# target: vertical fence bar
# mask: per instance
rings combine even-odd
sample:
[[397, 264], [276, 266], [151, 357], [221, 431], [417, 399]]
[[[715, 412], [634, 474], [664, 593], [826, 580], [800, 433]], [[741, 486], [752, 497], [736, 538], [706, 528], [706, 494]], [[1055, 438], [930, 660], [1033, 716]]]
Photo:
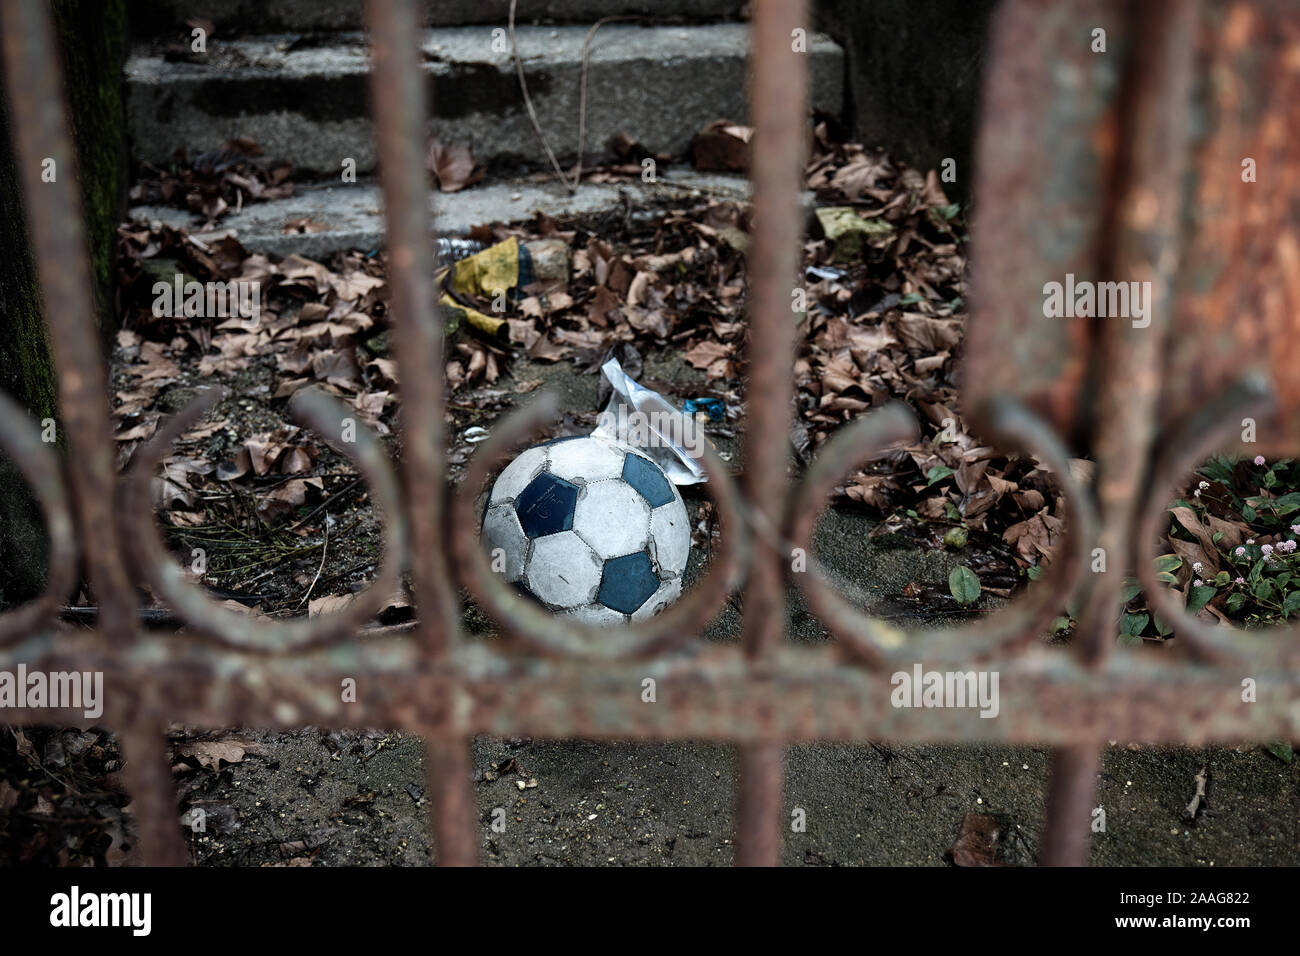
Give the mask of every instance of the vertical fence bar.
[[790, 556], [782, 553], [777, 530], [782, 527], [788, 494], [789, 436], [794, 389], [792, 370], [796, 325], [792, 307], [802, 236], [800, 198], [807, 131], [806, 100], [807, 73], [803, 55], [792, 51], [792, 31], [804, 26], [805, 0], [765, 0], [754, 7], [752, 66], [750, 74], [754, 148], [751, 163], [754, 241], [748, 268], [750, 293], [749, 380], [746, 392], [749, 418], [744, 451], [744, 486], [755, 524], [754, 551], [745, 598], [745, 643], [754, 658], [774, 649], [785, 639], [784, 568]]
[[[44, 0], [4, 0], [1, 10], [7, 91], [12, 109], [16, 160], [24, 190], [24, 204], [43, 296], [44, 313], [59, 381], [59, 414], [66, 432], [82, 557], [99, 611], [98, 626], [111, 644], [120, 647], [134, 639], [134, 590], [127, 574], [115, 507], [116, 466], [101, 331], [94, 305], [80, 193], [58, 49], [49, 3]], [[152, 865], [182, 865], [185, 861], [175, 807], [175, 794], [159, 725], [144, 712], [120, 730], [142, 862]], [[54, 177], [48, 181], [42, 175], [50, 160]]]
[[[1197, 5], [1194, 0], [1155, 0], [1129, 8], [1126, 81], [1127, 99], [1106, 233], [1115, 237], [1113, 249], [1102, 249], [1098, 264], [1101, 279], [1145, 282], [1152, 291], [1144, 323], [1125, 317], [1106, 319], [1098, 331], [1096, 350], [1096, 419], [1101, 424], [1092, 442], [1098, 463], [1096, 493], [1103, 524], [1097, 543], [1109, 566], [1093, 583], [1080, 621], [1081, 654], [1093, 667], [1100, 666], [1114, 646], [1121, 607], [1122, 581], [1126, 560], [1145, 561], [1151, 542], [1133, 539], [1143, 489], [1151, 478], [1150, 458], [1155, 438], [1164, 341], [1172, 309], [1171, 291], [1178, 261], [1176, 233], [1182, 190]], [[1101, 743], [1081, 743], [1055, 752], [1041, 861], [1048, 866], [1087, 864], [1089, 816]]]
[[736, 821], [737, 834], [735, 863], [739, 866], [775, 866], [780, 863], [783, 835], [783, 776], [785, 747], [779, 744], [744, 744], [739, 749], [737, 780]]
[[1053, 752], [1043, 838], [1040, 849], [1039, 862], [1045, 866], [1083, 866], [1087, 864], [1090, 843], [1092, 802], [1101, 750], [1100, 744], [1086, 743], [1059, 748]]
[[[123, 773], [127, 787], [132, 796], [132, 816], [140, 843], [140, 862], [148, 866], [181, 866], [187, 863], [177, 810], [177, 796], [169, 763], [163, 728], [146, 714], [141, 714], [129, 730], [121, 734], [121, 745], [124, 761]], [[163, 696], [164, 687], [147, 689], [150, 696]]]
[[[392, 295], [392, 321], [401, 381], [404, 488], [412, 548], [411, 569], [419, 615], [418, 636], [432, 665], [446, 658], [458, 631], [458, 611], [444, 548], [446, 497], [444, 462], [443, 335], [433, 296], [434, 263], [428, 178], [424, 165], [426, 133], [426, 79], [419, 56], [420, 5], [410, 0], [367, 0], [366, 13], [372, 40], [371, 99], [376, 124], [380, 180], [384, 198]], [[465, 741], [446, 737], [448, 727], [424, 728], [427, 742], [426, 777], [432, 805], [434, 838], [440, 865], [467, 865], [476, 862], [469, 788], [469, 757]], [[403, 520], [403, 516], [388, 516], [387, 520]]]
[[1156, 0], [1135, 5], [1128, 18], [1128, 62], [1118, 164], [1111, 192], [1106, 234], [1113, 237], [1113, 246], [1100, 251], [1098, 269], [1101, 279], [1144, 282], [1152, 290], [1144, 321], [1125, 317], [1101, 319], [1094, 352], [1098, 430], [1093, 440], [1097, 466], [1097, 501], [1104, 524], [1097, 540], [1109, 567], [1097, 576], [1082, 619], [1083, 654], [1094, 666], [1103, 661], [1115, 643], [1125, 562], [1131, 555], [1140, 562], [1153, 543], [1132, 539], [1143, 490], [1151, 476], [1150, 458], [1155, 438], [1165, 340], [1172, 310], [1172, 285], [1178, 261], [1177, 227], [1182, 196], [1196, 15], [1195, 0]]
[[426, 79], [419, 60], [417, 5], [409, 0], [368, 0], [367, 10], [373, 45], [371, 95], [376, 124], [380, 180], [384, 199], [392, 296], [391, 317], [401, 380], [403, 473], [410, 530], [413, 585], [420, 609], [420, 635], [426, 646], [440, 656], [447, 648], [457, 628], [456, 606], [442, 544], [445, 504], [443, 362], [443, 330], [436, 313], [433, 292], [434, 263], [428, 176], [423, 162], [426, 133]]
[[[749, 418], [744, 457], [744, 485], [755, 524], [753, 560], [744, 605], [744, 642], [752, 660], [759, 661], [779, 647], [785, 635], [784, 562], [790, 560], [779, 543], [788, 493], [789, 436], [793, 381], [791, 366], [795, 342], [795, 318], [792, 307], [802, 235], [800, 199], [807, 132], [807, 69], [803, 54], [796, 52], [796, 30], [806, 30], [806, 0], [766, 0], [754, 5], [750, 81], [751, 116], [755, 129], [751, 169], [754, 209], [754, 244], [749, 263], [750, 315], [748, 406]], [[742, 865], [774, 865], [779, 862], [783, 748], [762, 744], [740, 746], [737, 807], [737, 862]]]
[[440, 866], [473, 866], [478, 864], [477, 828], [475, 824], [476, 804], [471, 785], [472, 766], [467, 743], [460, 739], [429, 739], [425, 748], [425, 776], [427, 789], [431, 795], [435, 843], [435, 861]]
[[[12, 107], [16, 158], [24, 191], [24, 201], [44, 302], [44, 311], [58, 374], [60, 410], [69, 456], [77, 465], [71, 471], [84, 562], [100, 611], [99, 626], [115, 645], [132, 639], [134, 594], [127, 575], [114, 511], [115, 451], [107, 405], [109, 390], [102, 354], [102, 340], [94, 307], [80, 192], [75, 173], [74, 148], [67, 119], [60, 61], [49, 4], [46, 0], [2, 0], [3, 43], [8, 96]], [[46, 160], [53, 160], [54, 179], [43, 181]]]

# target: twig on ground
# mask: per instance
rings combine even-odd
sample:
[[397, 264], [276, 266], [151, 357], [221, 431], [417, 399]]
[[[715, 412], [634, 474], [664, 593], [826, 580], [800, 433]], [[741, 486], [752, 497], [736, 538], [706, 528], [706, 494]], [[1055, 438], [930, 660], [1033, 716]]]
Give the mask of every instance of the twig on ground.
[[1196, 789], [1193, 797], [1187, 806], [1185, 812], [1187, 819], [1194, 820], [1201, 808], [1202, 803], [1206, 797], [1207, 774], [1208, 766], [1206, 764], [1194, 778]]
[[573, 190], [580, 184], [585, 144], [587, 87], [590, 45], [600, 27], [611, 22], [644, 21], [644, 17], [632, 15], [613, 16], [600, 19], [592, 25], [584, 41], [581, 70], [579, 114], [579, 131], [577, 147], [577, 156], [573, 172]]
[[329, 523], [327, 519], [323, 526], [324, 530], [324, 534], [322, 546], [322, 558], [316, 574], [297, 607], [299, 609], [307, 602], [316, 584], [319, 580], [325, 564], [328, 551], [328, 535]]
[[570, 193], [576, 192], [576, 184], [571, 184], [561, 168], [558, 160], [550, 146], [542, 129], [529, 94], [520, 55], [518, 50], [515, 27], [517, 0], [511, 0], [508, 19], [508, 29], [512, 51], [521, 92], [528, 115], [542, 145], [557, 175]]
[[645, 21], [645, 16], [615, 16], [603, 18], [592, 25], [584, 41], [581, 71], [577, 155], [572, 181], [564, 172], [545, 135], [530, 97], [521, 58], [518, 49], [515, 26], [517, 0], [511, 0], [508, 19], [508, 29], [513, 57], [522, 97], [532, 125], [558, 178], [571, 194], [576, 192], [581, 180], [583, 151], [585, 145], [587, 82], [590, 46], [595, 35], [601, 26], [616, 21]]
[[307, 523], [319, 514], [338, 498], [357, 486], [361, 480], [358, 476], [335, 492], [326, 497], [319, 505], [304, 517], [293, 524], [287, 529], [291, 532]]

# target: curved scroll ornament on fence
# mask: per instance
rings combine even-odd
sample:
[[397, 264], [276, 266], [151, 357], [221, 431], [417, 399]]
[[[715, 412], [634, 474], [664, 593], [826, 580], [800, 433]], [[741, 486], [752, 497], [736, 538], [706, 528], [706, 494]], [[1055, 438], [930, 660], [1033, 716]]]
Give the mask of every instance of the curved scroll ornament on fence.
[[137, 574], [200, 635], [225, 646], [249, 652], [273, 654], [319, 647], [344, 641], [382, 609], [383, 602], [398, 588], [407, 550], [406, 531], [398, 485], [381, 443], [366, 427], [357, 425], [354, 443], [331, 437], [340, 434], [343, 421], [354, 416], [343, 404], [314, 389], [301, 390], [289, 403], [294, 418], [309, 427], [356, 465], [369, 487], [373, 501], [383, 516], [383, 557], [373, 582], [342, 610], [306, 620], [287, 622], [257, 621], [219, 606], [200, 586], [190, 581], [164, 545], [155, 526], [151, 485], [161, 460], [172, 444], [223, 396], [219, 389], [206, 390], [164, 425], [148, 443], [137, 450], [121, 492], [124, 520], [137, 532], [123, 539], [130, 541]]
[[897, 402], [871, 413], [836, 434], [821, 451], [795, 493], [790, 539], [809, 558], [806, 572], [792, 575], [815, 611], [834, 636], [876, 669], [901, 660], [972, 660], [1021, 645], [1041, 635], [1078, 587], [1097, 528], [1097, 517], [1092, 500], [1070, 473], [1070, 457], [1047, 423], [1012, 398], [991, 401], [983, 418], [997, 439], [1036, 456], [1056, 475], [1067, 503], [1070, 526], [1066, 536], [1068, 544], [1043, 581], [1031, 585], [1025, 598], [973, 624], [959, 628], [906, 632], [861, 612], [835, 590], [813, 558], [812, 538], [818, 517], [826, 506], [830, 492], [856, 462], [864, 460], [890, 444], [915, 437], [917, 428], [912, 412]]
[[718, 455], [706, 446], [703, 460], [723, 529], [720, 552], [713, 556], [707, 574], [661, 614], [627, 627], [600, 628], [555, 616], [507, 585], [495, 572], [479, 540], [478, 494], [513, 449], [559, 415], [559, 397], [546, 390], [495, 427], [492, 436], [480, 445], [466, 474], [454, 507], [454, 547], [462, 581], [474, 599], [511, 634], [519, 637], [532, 648], [547, 654], [593, 659], [645, 657], [668, 652], [687, 641], [714, 617], [744, 576], [747, 537], [736, 486]]
[[[1157, 466], [1142, 510], [1137, 543], [1149, 548], [1168, 527], [1167, 509], [1179, 486], [1195, 468], [1217, 451], [1243, 449], [1238, 441], [1243, 417], [1265, 417], [1272, 408], [1272, 400], [1266, 381], [1248, 378], [1188, 421], [1171, 442]], [[1215, 663], [1249, 668], [1248, 672], [1300, 668], [1300, 627], [1248, 630], [1210, 624], [1186, 613], [1175, 591], [1158, 581], [1150, 555], [1138, 555], [1138, 576], [1151, 606], [1185, 643], [1186, 650], [1194, 656]]]
[[17, 468], [40, 505], [44, 518], [48, 544], [47, 557], [48, 569], [45, 590], [40, 596], [21, 606], [0, 614], [0, 647], [12, 644], [28, 636], [32, 630], [47, 622], [55, 616], [60, 601], [66, 598], [74, 583], [76, 551], [73, 523], [66, 488], [61, 476], [58, 458], [40, 436], [26, 412], [6, 395], [0, 392], [0, 446]]

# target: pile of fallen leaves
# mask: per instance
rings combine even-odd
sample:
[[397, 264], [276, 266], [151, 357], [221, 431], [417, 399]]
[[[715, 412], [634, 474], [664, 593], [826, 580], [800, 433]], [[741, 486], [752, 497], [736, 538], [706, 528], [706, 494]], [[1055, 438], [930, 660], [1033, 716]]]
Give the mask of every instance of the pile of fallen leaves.
[[123, 760], [115, 739], [106, 731], [95, 728], [16, 728], [0, 727], [0, 865], [68, 866], [123, 865], [131, 856], [133, 841], [125, 809], [130, 801], [121, 778]]
[[129, 195], [133, 203], [167, 205], [185, 209], [204, 219], [204, 228], [209, 228], [228, 212], [241, 210], [245, 204], [287, 198], [293, 194], [292, 167], [286, 162], [264, 163], [261, 147], [249, 137], [241, 137], [227, 142], [222, 148], [197, 155], [191, 159], [181, 150], [172, 168], [164, 170], [143, 163]]
[[[128, 317], [118, 337], [121, 365], [134, 387], [116, 395], [115, 414], [130, 431], [117, 433], [118, 441], [133, 441], [151, 436], [159, 415], [153, 404], [161, 389], [178, 376], [180, 355], [197, 359], [196, 373], [203, 379], [228, 379], [258, 360], [272, 360], [281, 376], [272, 398], [286, 398], [308, 384], [317, 384], [348, 402], [368, 425], [387, 435], [384, 412], [395, 399], [396, 364], [387, 358], [365, 355], [357, 347], [384, 312], [386, 279], [382, 261], [353, 253], [342, 258], [337, 270], [293, 254], [276, 263], [261, 254], [249, 254], [234, 238], [226, 237], [211, 246], [166, 226], [157, 228], [124, 226], [119, 229], [121, 270], [120, 293], [127, 304]], [[177, 269], [187, 282], [255, 282], [260, 288], [260, 315], [193, 319], [183, 316], [156, 315], [152, 308], [155, 282], [172, 283]], [[155, 259], [171, 263], [166, 272], [144, 270], [141, 263]]]
[[[302, 429], [265, 410], [310, 384], [332, 394], [354, 410], [358, 420], [383, 435], [391, 434], [395, 405], [396, 363], [368, 350], [363, 343], [384, 321], [386, 285], [382, 260], [355, 255], [339, 256], [334, 268], [293, 255], [276, 262], [248, 252], [231, 237], [209, 244], [167, 227], [125, 226], [119, 230], [120, 293], [125, 314], [114, 361], [114, 413], [120, 462], [124, 465], [139, 442], [152, 436], [161, 417], [179, 409], [199, 386], [224, 385], [230, 395], [210, 418], [187, 431], [163, 460], [162, 473], [154, 480], [154, 499], [183, 553], [203, 548], [205, 581], [235, 596], [286, 564], [304, 594], [312, 596], [311, 584], [350, 584], [349, 570], [361, 574], [373, 568], [376, 532], [374, 515], [358, 516], [334, 529], [334, 542], [327, 542], [328, 504], [338, 511], [366, 500], [366, 488], [346, 459], [309, 439]], [[232, 281], [258, 283], [259, 314], [198, 318], [155, 307], [157, 282], [174, 288], [178, 274], [182, 284]], [[312, 577], [327, 547], [351, 562], [322, 583]], [[353, 554], [342, 548], [345, 534], [360, 524]]]
[[[804, 289], [807, 307], [795, 369], [800, 419], [791, 437], [796, 453], [805, 464], [837, 426], [891, 399], [905, 400], [919, 411], [925, 426], [922, 440], [851, 476], [842, 490], [848, 498], [888, 514], [899, 513], [929, 524], [993, 532], [1013, 548], [1017, 565], [1028, 570], [1050, 559], [1064, 528], [1064, 502], [1051, 475], [1030, 458], [1006, 454], [970, 435], [964, 424], [954, 380], [964, 333], [967, 236], [961, 209], [946, 196], [935, 172], [925, 175], [861, 145], [833, 142], [824, 124], [818, 126], [806, 183], [817, 199], [816, 227], [804, 247]], [[748, 326], [745, 320], [746, 254], [752, 234], [747, 204], [710, 200], [702, 205], [671, 210], [644, 229], [631, 231], [617, 244], [542, 220], [514, 229], [482, 230], [482, 241], [561, 236], [573, 245], [570, 281], [526, 289], [510, 322], [509, 342], [537, 361], [570, 360], [591, 371], [611, 352], [632, 346], [643, 352], [673, 350], [709, 380], [697, 396], [723, 400], [728, 420], [742, 426]], [[744, 163], [749, 131], [733, 124], [710, 124], [697, 140], [697, 151], [713, 164], [733, 168]], [[453, 362], [450, 378], [455, 385], [495, 382], [505, 357], [488, 346], [469, 345], [478, 358], [470, 367]]]
[[[962, 210], [948, 198], [936, 173], [923, 174], [862, 145], [836, 142], [823, 124], [816, 128], [806, 183], [817, 200], [803, 256], [805, 306], [795, 367], [798, 419], [790, 440], [797, 459], [804, 464], [840, 425], [891, 399], [903, 399], [920, 413], [923, 437], [852, 474], [839, 491], [850, 501], [906, 521], [954, 546], [953, 527], [1001, 540], [1022, 572], [1050, 560], [1064, 526], [1064, 504], [1051, 475], [1030, 458], [1004, 453], [967, 432], [954, 382], [964, 333], [967, 238]], [[517, 354], [542, 363], [570, 361], [592, 374], [611, 353], [638, 364], [640, 355], [671, 354], [703, 373], [706, 382], [674, 397], [708, 401], [724, 411], [714, 431], [743, 430], [747, 347], [746, 260], [752, 229], [748, 204], [706, 197], [599, 233], [542, 215], [522, 224], [481, 226], [470, 237], [485, 246], [511, 238], [561, 240], [570, 252], [568, 275], [510, 290], [502, 334], [485, 335], [466, 325], [449, 335], [445, 370], [451, 422], [458, 432], [483, 426], [510, 401], [500, 382]], [[127, 329], [119, 337], [123, 383], [117, 406], [123, 457], [157, 425], [159, 393], [181, 380], [235, 381], [250, 364], [274, 364], [276, 402], [311, 383], [339, 396], [382, 434], [391, 429], [398, 369], [387, 353], [386, 270], [383, 255], [340, 254], [326, 264], [291, 255], [279, 262], [247, 252], [233, 237], [207, 241], [161, 226], [133, 225], [121, 228]], [[148, 309], [149, 291], [166, 259], [199, 281], [238, 279], [262, 284], [262, 314], [258, 319], [192, 320], [155, 317]], [[179, 521], [202, 522], [185, 503], [194, 475], [207, 483], [231, 463], [181, 448], [173, 458]], [[710, 124], [700, 154], [732, 165], [745, 162], [748, 130], [733, 124]], [[278, 457], [260, 470], [250, 449], [243, 475], [311, 478], [311, 454]], [[454, 156], [434, 145], [429, 165], [457, 189], [477, 177], [470, 156]], [[287, 505], [315, 504], [324, 489], [290, 483], [282, 493]], [[295, 441], [270, 429], [242, 440], [261, 445]], [[208, 424], [186, 438], [200, 442], [222, 426]], [[509, 393], [529, 391], [538, 381], [516, 381]], [[710, 136], [728, 141], [704, 149]]]

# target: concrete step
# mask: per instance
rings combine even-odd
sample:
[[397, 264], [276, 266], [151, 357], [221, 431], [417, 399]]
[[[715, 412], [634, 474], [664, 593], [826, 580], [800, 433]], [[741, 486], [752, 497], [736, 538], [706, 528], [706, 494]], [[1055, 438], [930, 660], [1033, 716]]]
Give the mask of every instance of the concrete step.
[[[173, 62], [160, 48], [138, 47], [125, 67], [128, 122], [135, 158], [163, 166], [182, 145], [195, 155], [240, 135], [255, 139], [269, 158], [286, 160], [305, 173], [337, 178], [345, 158], [355, 159], [359, 173], [374, 170], [376, 157], [368, 104], [368, 50], [363, 33], [330, 35], [324, 43], [305, 45], [291, 35], [212, 43], [198, 61]], [[624, 131], [652, 151], [684, 155], [694, 134], [707, 122], [721, 118], [745, 121], [749, 26], [735, 22], [683, 27], [603, 26], [592, 44], [589, 67], [586, 154], [596, 160], [606, 155], [610, 137]], [[492, 32], [484, 26], [427, 30], [422, 41], [433, 100], [431, 130], [447, 142], [472, 142], [477, 159], [490, 168], [539, 167], [547, 162], [524, 108], [510, 51], [494, 52]], [[576, 158], [580, 77], [586, 26], [520, 27], [518, 37], [532, 101], [553, 149], [566, 164]], [[843, 102], [843, 52], [830, 38], [814, 33], [807, 38], [812, 104], [837, 115]]]
[[[201, 242], [232, 234], [250, 251], [282, 256], [294, 253], [321, 260], [336, 251], [354, 249], [368, 251], [384, 245], [383, 198], [376, 183], [363, 182], [354, 184], [304, 187], [289, 199], [253, 204], [223, 218], [212, 232], [202, 233], [191, 214], [173, 207], [135, 206], [128, 212], [131, 220], [161, 222], [176, 228], [186, 228]], [[748, 197], [750, 183], [741, 176], [702, 173], [684, 169], [667, 171], [658, 183], [584, 183], [573, 196], [556, 183], [510, 181], [488, 184], [450, 194], [431, 193], [430, 200], [439, 236], [466, 236], [477, 225], [525, 220], [538, 211], [554, 216], [598, 217], [604, 214], [625, 214], [629, 208], [646, 211], [701, 196], [742, 201]]]
[[[171, 36], [177, 39], [189, 37], [188, 19], [212, 22], [218, 36], [225, 34], [363, 30], [362, 3], [357, 0], [133, 0], [129, 11], [133, 33], [144, 36]], [[538, 22], [577, 22], [590, 23], [607, 16], [642, 15], [661, 22], [667, 19], [712, 20], [740, 17], [746, 0], [519, 0], [516, 17], [519, 24]], [[425, 25], [432, 27], [481, 24], [506, 25], [511, 0], [424, 0]]]

